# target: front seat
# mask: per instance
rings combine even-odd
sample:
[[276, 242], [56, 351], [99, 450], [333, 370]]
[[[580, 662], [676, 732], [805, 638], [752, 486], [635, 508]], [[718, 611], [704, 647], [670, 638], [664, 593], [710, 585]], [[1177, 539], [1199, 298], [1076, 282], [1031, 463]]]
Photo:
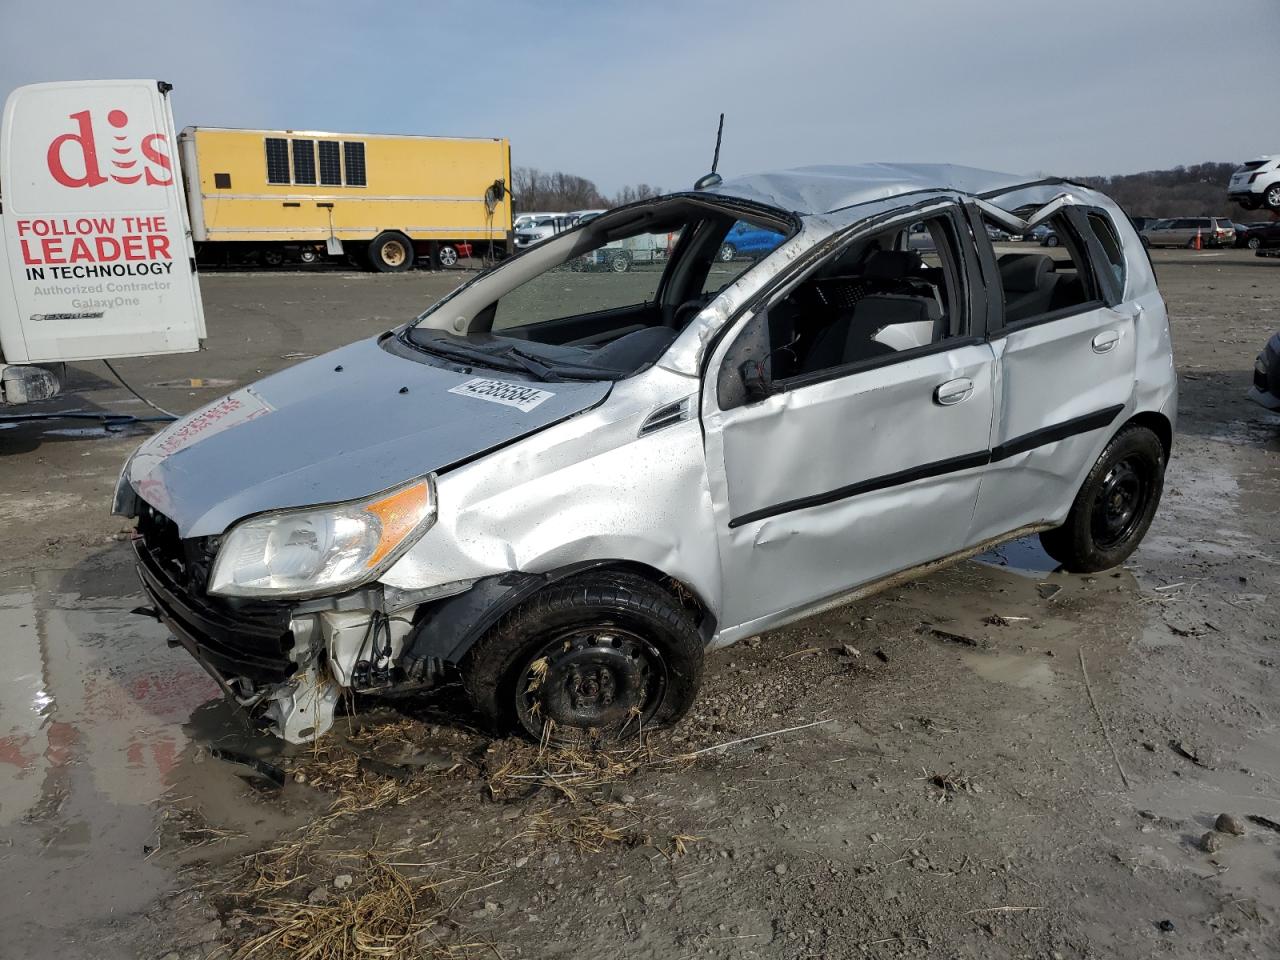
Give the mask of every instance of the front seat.
[[811, 373], [897, 352], [894, 348], [873, 339], [885, 327], [903, 324], [928, 324], [937, 340], [942, 317], [935, 301], [930, 298], [887, 294], [873, 294], [863, 298], [849, 311], [819, 333], [802, 366], [801, 373]]

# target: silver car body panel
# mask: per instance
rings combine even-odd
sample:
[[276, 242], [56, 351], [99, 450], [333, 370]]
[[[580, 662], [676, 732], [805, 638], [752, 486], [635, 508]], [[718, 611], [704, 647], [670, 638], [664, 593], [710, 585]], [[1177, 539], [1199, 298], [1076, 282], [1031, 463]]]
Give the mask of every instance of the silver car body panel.
[[[127, 469], [129, 482], [141, 497], [176, 523], [183, 538], [221, 534], [236, 520], [265, 511], [355, 500], [454, 464], [596, 405], [610, 393], [608, 382], [536, 383], [501, 370], [467, 374], [397, 356], [383, 349], [374, 338], [358, 342], [274, 374], [182, 418], [142, 444]], [[521, 406], [508, 402], [522, 396], [530, 398]]]
[[[1153, 412], [1173, 421], [1176, 393], [1167, 316], [1147, 257], [1127, 217], [1108, 198], [1078, 185], [954, 167], [871, 165], [852, 168], [813, 168], [735, 180], [691, 196], [762, 203], [799, 215], [799, 230], [711, 299], [654, 364], [617, 383], [536, 383], [499, 371], [475, 374], [554, 394], [529, 411], [450, 392], [472, 377], [398, 357], [367, 340], [268, 378], [250, 389], [272, 410], [181, 444], [195, 414], [143, 444], [125, 473], [131, 487], [191, 536], [215, 534], [254, 512], [358, 498], [436, 470], [437, 520], [379, 579], [396, 595], [449, 595], [485, 578], [510, 572], [538, 574], [594, 559], [642, 565], [692, 591], [715, 621], [708, 640], [717, 646], [806, 615], [988, 542], [1059, 523], [1104, 444], [1133, 415]], [[797, 388], [734, 409], [719, 409], [715, 379], [735, 336], [774, 291], [850, 238], [980, 196], [1014, 220], [1051, 202], [1100, 209], [1112, 221], [1125, 253], [1125, 290], [1118, 306], [1092, 309]], [[461, 288], [418, 319], [422, 327], [475, 333], [474, 318], [500, 295], [589, 246], [579, 227], [543, 242]], [[971, 381], [963, 403], [932, 403], [937, 384]], [[641, 430], [661, 410], [659, 429]]]

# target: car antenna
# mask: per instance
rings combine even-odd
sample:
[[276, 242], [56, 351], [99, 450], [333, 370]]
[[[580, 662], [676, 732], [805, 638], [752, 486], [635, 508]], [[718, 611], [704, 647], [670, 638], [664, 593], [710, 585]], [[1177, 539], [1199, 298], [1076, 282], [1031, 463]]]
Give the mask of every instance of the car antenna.
[[719, 122], [711, 171], [696, 181], [694, 185], [694, 190], [701, 190], [718, 185], [723, 181], [717, 172], [724, 124], [724, 115], [722, 111], [719, 116]]

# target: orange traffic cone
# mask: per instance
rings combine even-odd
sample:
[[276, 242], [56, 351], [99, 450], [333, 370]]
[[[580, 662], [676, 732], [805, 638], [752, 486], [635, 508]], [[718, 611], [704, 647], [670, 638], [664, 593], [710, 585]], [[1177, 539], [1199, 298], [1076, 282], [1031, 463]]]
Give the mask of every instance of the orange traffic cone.
[[1196, 235], [1194, 249], [1197, 250], [1202, 250], [1202, 243], [1201, 232], [1200, 228], [1197, 228], [1197, 233]]

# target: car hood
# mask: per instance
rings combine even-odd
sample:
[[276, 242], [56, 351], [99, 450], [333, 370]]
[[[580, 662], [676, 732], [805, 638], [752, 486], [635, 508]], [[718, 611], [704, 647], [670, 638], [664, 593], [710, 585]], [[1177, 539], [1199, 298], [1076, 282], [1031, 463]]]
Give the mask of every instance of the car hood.
[[230, 394], [173, 423], [139, 448], [126, 468], [127, 481], [141, 498], [175, 522], [182, 537], [216, 535], [242, 517], [265, 511], [357, 499], [464, 461], [601, 403], [612, 387], [609, 382], [535, 382], [507, 372], [477, 369], [467, 374], [394, 355], [371, 338], [297, 365]]

